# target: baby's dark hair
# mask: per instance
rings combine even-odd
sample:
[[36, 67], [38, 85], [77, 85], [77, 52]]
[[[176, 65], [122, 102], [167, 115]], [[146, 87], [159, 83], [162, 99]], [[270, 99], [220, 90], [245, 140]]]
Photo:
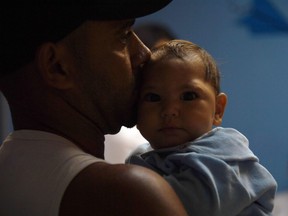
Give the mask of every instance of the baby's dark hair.
[[198, 57], [200, 61], [204, 64], [205, 68], [205, 73], [206, 81], [210, 82], [216, 91], [216, 95], [220, 93], [220, 72], [218, 68], [217, 64], [213, 57], [204, 49], [196, 44], [189, 41], [183, 40], [172, 40], [165, 43], [158, 47], [152, 48], [151, 64], [155, 60], [160, 60], [172, 58], [177, 58], [190, 61], [188, 60], [194, 59]]

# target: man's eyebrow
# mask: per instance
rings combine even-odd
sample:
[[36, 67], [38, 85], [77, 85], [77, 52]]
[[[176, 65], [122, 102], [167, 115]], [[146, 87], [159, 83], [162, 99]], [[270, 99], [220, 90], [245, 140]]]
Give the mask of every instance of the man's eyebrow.
[[123, 31], [127, 31], [127, 30], [131, 29], [135, 22], [135, 19], [129, 19], [131, 20], [122, 21], [114, 22], [113, 24], [115, 29], [114, 30], [116, 33], [121, 34], [122, 34]]
[[120, 28], [122, 29], [131, 28], [135, 23], [135, 19], [130, 19], [132, 20], [129, 20], [125, 22], [123, 22], [123, 26], [122, 24]]

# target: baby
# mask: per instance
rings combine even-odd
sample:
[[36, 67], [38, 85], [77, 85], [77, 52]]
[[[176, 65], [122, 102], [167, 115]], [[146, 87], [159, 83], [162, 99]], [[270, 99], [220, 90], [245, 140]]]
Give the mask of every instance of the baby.
[[180, 40], [173, 40], [153, 49], [151, 59], [145, 66], [142, 74], [138, 112], [138, 120], [137, 127], [149, 143], [141, 146], [132, 153], [125, 162], [140, 165], [154, 170], [166, 179], [174, 189], [182, 201], [189, 215], [218, 216], [248, 215], [255, 216], [271, 215], [277, 185], [271, 174], [260, 164], [258, 159], [249, 148], [247, 138], [238, 131], [232, 128], [226, 128], [220, 127], [228, 97], [220, 91], [220, 75], [216, 63], [209, 53], [200, 47], [188, 41]]

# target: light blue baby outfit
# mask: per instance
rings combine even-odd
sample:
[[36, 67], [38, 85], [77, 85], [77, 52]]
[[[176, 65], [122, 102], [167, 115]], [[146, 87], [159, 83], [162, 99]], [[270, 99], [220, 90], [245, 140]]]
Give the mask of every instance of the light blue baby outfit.
[[196, 140], [176, 147], [157, 150], [153, 150], [149, 144], [140, 145], [125, 162], [140, 165], [152, 169], [164, 177], [174, 189], [182, 201], [189, 215], [206, 216], [263, 216], [271, 215], [277, 183], [267, 169], [260, 164], [258, 159], [249, 148], [249, 143], [246, 137], [236, 130], [231, 128], [227, 128], [217, 127]]

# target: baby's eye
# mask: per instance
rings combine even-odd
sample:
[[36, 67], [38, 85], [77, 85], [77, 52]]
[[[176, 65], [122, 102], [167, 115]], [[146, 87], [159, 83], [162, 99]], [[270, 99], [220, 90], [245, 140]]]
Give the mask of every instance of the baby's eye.
[[150, 102], [157, 102], [161, 100], [160, 96], [158, 94], [152, 93], [148, 93], [144, 95], [144, 100]]
[[185, 92], [181, 95], [181, 99], [184, 100], [189, 100], [187, 101], [192, 100], [193, 100], [197, 98], [197, 94], [194, 92]]

